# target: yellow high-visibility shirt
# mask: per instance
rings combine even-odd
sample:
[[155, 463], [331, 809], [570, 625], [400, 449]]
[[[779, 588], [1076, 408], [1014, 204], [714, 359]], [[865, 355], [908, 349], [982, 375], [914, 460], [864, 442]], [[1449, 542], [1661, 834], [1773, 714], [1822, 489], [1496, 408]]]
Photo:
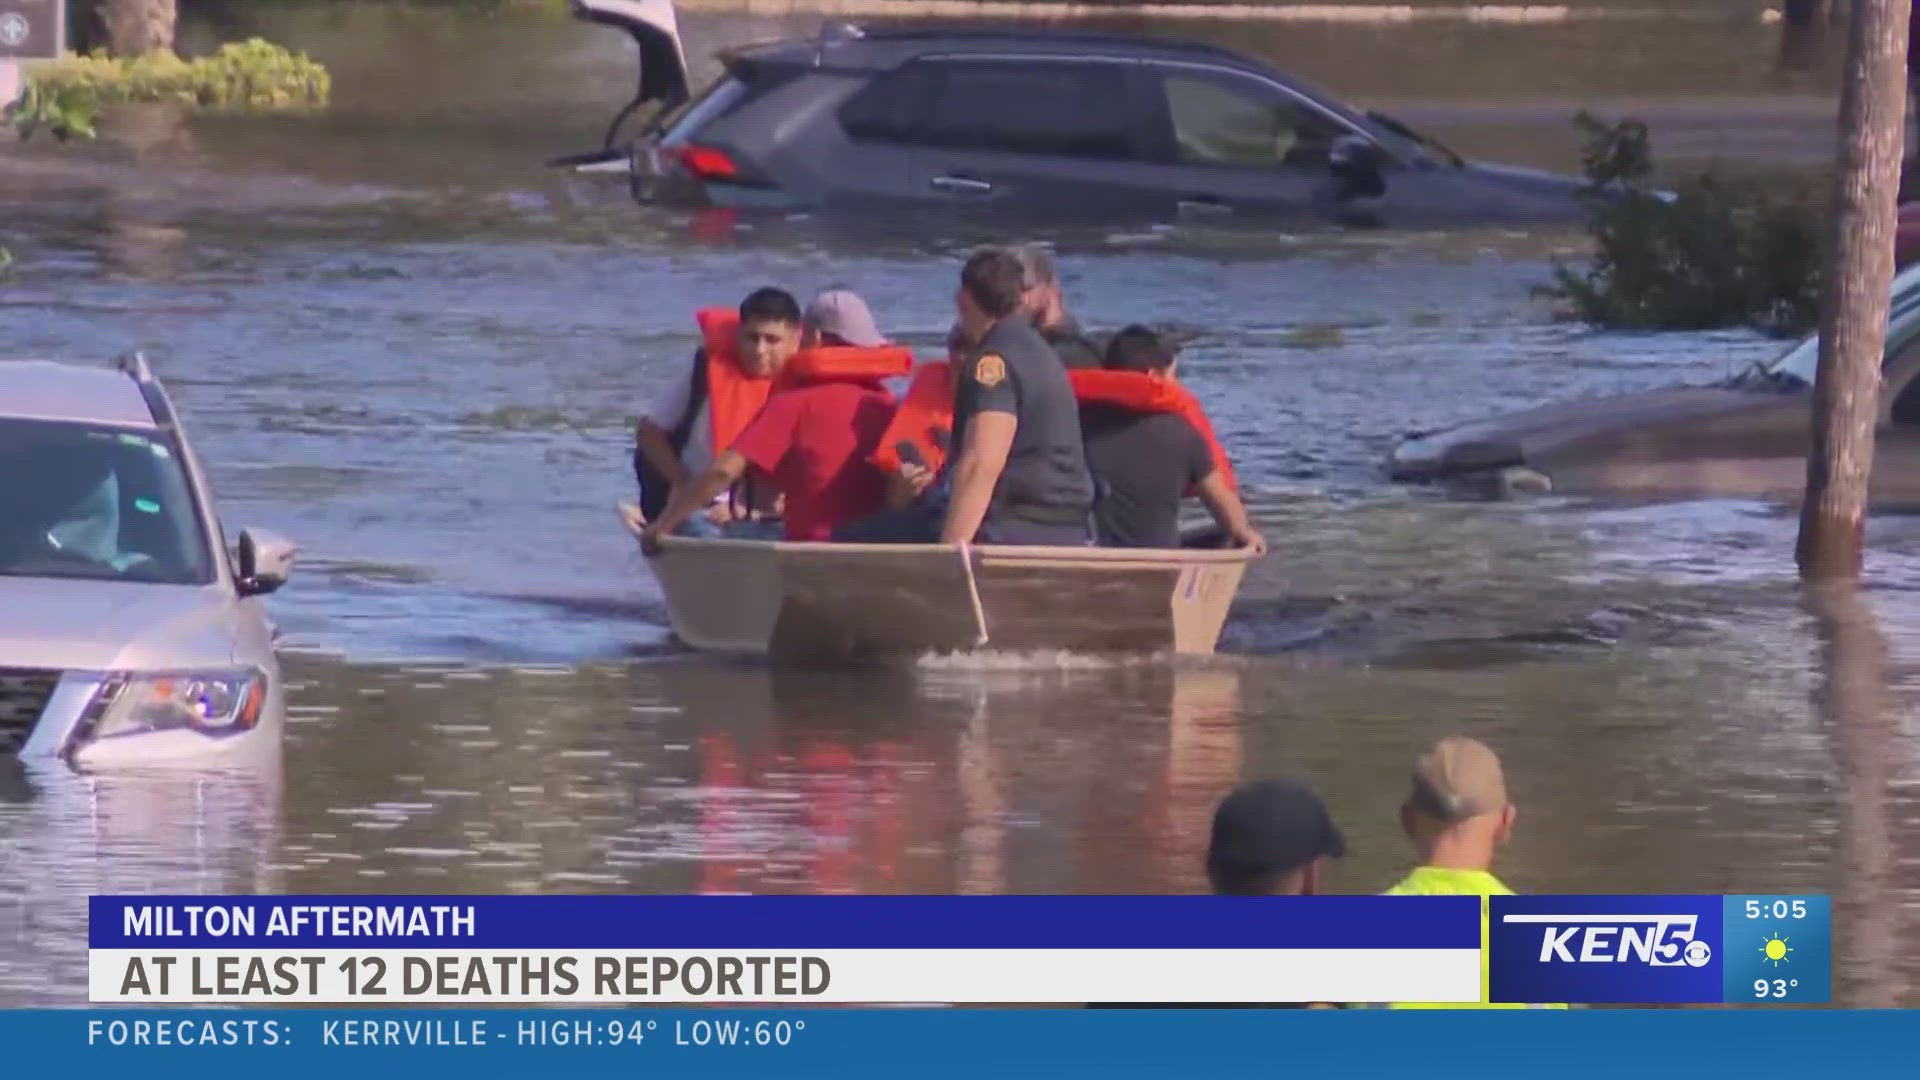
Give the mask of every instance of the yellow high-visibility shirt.
[[1391, 1003], [1389, 1008], [1491, 1008], [1495, 1009], [1566, 1008], [1565, 1004], [1547, 1004], [1493, 1003], [1489, 1002], [1489, 904], [1486, 898], [1495, 895], [1516, 895], [1491, 872], [1423, 866], [1415, 869], [1404, 879], [1386, 891], [1383, 895], [1476, 895], [1481, 897], [1481, 1000], [1479, 1004], [1456, 1003]]

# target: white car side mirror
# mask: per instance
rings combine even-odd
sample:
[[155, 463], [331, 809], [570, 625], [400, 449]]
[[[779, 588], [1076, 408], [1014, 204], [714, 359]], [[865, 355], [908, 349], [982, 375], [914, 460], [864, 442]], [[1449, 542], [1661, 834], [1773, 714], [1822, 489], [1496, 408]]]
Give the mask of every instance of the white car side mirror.
[[241, 532], [238, 543], [237, 584], [242, 596], [264, 595], [273, 592], [285, 584], [290, 574], [298, 548], [292, 541], [266, 530], [248, 529]]

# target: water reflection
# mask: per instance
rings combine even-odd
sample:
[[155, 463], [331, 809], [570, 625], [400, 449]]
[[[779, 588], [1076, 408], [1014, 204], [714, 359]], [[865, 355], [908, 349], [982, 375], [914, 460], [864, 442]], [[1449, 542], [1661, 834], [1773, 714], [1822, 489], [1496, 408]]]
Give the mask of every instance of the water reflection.
[[1820, 677], [1813, 700], [1839, 764], [1841, 813], [1833, 908], [1835, 1003], [1854, 1008], [1894, 1008], [1904, 1000], [1905, 981], [1898, 958], [1902, 951], [1902, 904], [1895, 877], [1896, 852], [1889, 784], [1896, 755], [1895, 732], [1887, 698], [1887, 645], [1866, 597], [1849, 584], [1809, 586], [1804, 599], [1818, 629]]
[[277, 759], [225, 772], [75, 775], [57, 767], [32, 777], [31, 797], [18, 802], [0, 801], [0, 1006], [71, 1004], [86, 1001], [87, 896], [106, 893], [267, 894], [289, 891], [277, 861], [283, 853], [281, 776]]

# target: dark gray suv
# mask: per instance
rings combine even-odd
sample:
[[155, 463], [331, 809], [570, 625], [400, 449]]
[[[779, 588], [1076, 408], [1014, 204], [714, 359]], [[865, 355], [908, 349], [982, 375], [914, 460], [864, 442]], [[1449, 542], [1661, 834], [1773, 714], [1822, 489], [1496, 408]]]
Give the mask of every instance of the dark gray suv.
[[[586, 171], [627, 171], [641, 200], [693, 205], [793, 208], [978, 207], [1077, 216], [1239, 215], [1421, 227], [1564, 221], [1580, 216], [1579, 181], [1538, 171], [1467, 162], [1387, 116], [1356, 111], [1257, 62], [1208, 45], [1033, 30], [869, 30], [830, 24], [818, 38], [756, 45], [721, 54], [725, 75], [693, 97], [670, 0], [574, 0], [576, 16], [627, 31], [639, 43], [642, 77], [637, 99], [616, 120], [602, 151], [556, 161]], [[638, 136], [622, 142], [618, 131], [632, 111], [657, 100], [662, 106]]]

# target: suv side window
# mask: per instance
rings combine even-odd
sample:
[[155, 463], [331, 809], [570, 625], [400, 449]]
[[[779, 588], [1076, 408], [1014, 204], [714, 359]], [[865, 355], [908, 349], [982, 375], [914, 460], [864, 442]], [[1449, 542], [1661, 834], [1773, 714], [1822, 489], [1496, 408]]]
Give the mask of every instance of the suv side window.
[[1090, 61], [954, 59], [920, 61], [873, 84], [850, 101], [840, 116], [849, 135], [933, 147], [1100, 159], [1130, 159], [1136, 156], [1126, 64]]
[[1325, 167], [1334, 139], [1348, 131], [1319, 110], [1283, 92], [1243, 78], [1197, 72], [1167, 71], [1160, 76], [1178, 161], [1188, 164], [1250, 168]]
[[908, 143], [916, 141], [916, 128], [928, 93], [936, 80], [927, 63], [914, 63], [882, 75], [855, 93], [839, 110], [838, 117], [843, 128], [850, 138], [861, 141]]

